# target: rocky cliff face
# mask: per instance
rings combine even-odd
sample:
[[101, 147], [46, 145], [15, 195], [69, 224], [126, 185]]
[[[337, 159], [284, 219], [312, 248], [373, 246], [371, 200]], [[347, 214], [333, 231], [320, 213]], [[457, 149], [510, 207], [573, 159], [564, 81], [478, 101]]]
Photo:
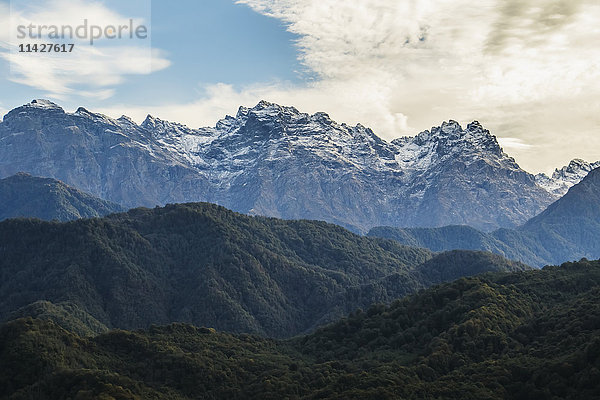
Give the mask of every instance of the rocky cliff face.
[[80, 108], [74, 113], [65, 113], [63, 109], [52, 103], [38, 100], [8, 112], [0, 126], [0, 177], [6, 177], [22, 171], [38, 176], [52, 177], [91, 194], [127, 206], [145, 205], [152, 206], [169, 202], [183, 201], [187, 198], [206, 195], [208, 185], [204, 177], [177, 155], [161, 147], [146, 130], [142, 129], [127, 118], [115, 120]]
[[57, 178], [100, 197], [129, 206], [160, 204], [187, 201], [206, 201], [218, 203], [240, 212], [287, 218], [321, 219], [360, 231], [379, 225], [403, 226], [440, 226], [450, 224], [467, 224], [485, 230], [519, 225], [538, 213], [559, 196], [540, 187], [534, 176], [522, 170], [515, 161], [504, 153], [493, 135], [475, 121], [464, 129], [453, 120], [416, 136], [385, 142], [363, 125], [351, 126], [334, 122], [324, 113], [309, 115], [292, 108], [261, 101], [255, 108], [241, 107], [235, 117], [228, 116], [210, 128], [193, 129], [149, 116], [140, 126], [124, 116], [116, 120], [81, 109], [70, 114], [48, 101], [36, 101], [10, 112], [0, 124], [0, 176], [7, 176], [19, 171]]
[[543, 210], [552, 200], [552, 196], [537, 185], [533, 176], [520, 168], [514, 159], [505, 154], [492, 134], [476, 121], [470, 124], [464, 129], [454, 120], [412, 138], [403, 138], [391, 142], [398, 147], [396, 158], [401, 164], [403, 170], [410, 171], [406, 194], [396, 203], [402, 214], [406, 216], [404, 220], [399, 216], [397, 226], [427, 227], [449, 225], [470, 225], [484, 230], [517, 225]]

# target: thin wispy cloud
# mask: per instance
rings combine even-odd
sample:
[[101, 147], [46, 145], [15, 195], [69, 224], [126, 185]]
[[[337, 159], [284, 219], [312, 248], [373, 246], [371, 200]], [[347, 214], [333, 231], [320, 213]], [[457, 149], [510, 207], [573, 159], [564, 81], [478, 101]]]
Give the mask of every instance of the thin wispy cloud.
[[507, 152], [516, 151], [529, 150], [535, 147], [528, 143], [524, 142], [524, 140], [517, 138], [505, 137], [497, 139], [499, 143], [503, 148]]
[[[0, 34], [0, 57], [9, 62], [10, 68], [9, 80], [38, 89], [46, 96], [58, 99], [70, 99], [74, 97], [105, 99], [113, 95], [116, 86], [123, 83], [128, 75], [147, 74], [169, 67], [170, 63], [160, 51], [140, 43], [107, 45], [89, 46], [88, 40], [75, 37], [68, 39], [76, 45], [73, 53], [65, 54], [55, 53], [31, 54], [18, 52], [15, 27], [21, 25], [26, 27], [31, 24], [57, 27], [68, 26], [74, 28], [81, 25], [86, 18], [89, 24], [101, 26], [129, 24], [129, 18], [118, 14], [106, 7], [102, 2], [85, 0], [57, 0], [52, 3], [52, 7], [37, 7], [33, 4], [14, 2], [11, 11], [7, 4], [0, 4], [0, 25], [5, 27]], [[140, 19], [134, 20], [136, 24], [148, 22]], [[19, 4], [27, 5], [20, 9]], [[42, 32], [47, 34], [48, 30]]]

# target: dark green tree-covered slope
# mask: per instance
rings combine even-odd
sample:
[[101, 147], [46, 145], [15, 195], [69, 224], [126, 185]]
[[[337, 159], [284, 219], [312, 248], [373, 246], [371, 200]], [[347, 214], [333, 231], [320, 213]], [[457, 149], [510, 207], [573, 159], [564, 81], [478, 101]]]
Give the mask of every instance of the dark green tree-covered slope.
[[[418, 282], [425, 288], [439, 283], [452, 281], [459, 278], [477, 275], [488, 272], [516, 272], [530, 269], [530, 267], [518, 262], [513, 262], [498, 255], [487, 252], [455, 250], [434, 255], [431, 259], [416, 267], [412, 272]], [[405, 277], [400, 274], [396, 273], [360, 286], [351, 288], [345, 291], [340, 301], [334, 304], [341, 306], [336, 308], [337, 314], [346, 315], [354, 311], [353, 304], [370, 305], [377, 303], [389, 303], [399, 298], [398, 293], [412, 293], [413, 291], [407, 284]]]
[[11, 313], [8, 318], [11, 320], [26, 317], [31, 317], [46, 321], [51, 321], [69, 331], [77, 334], [81, 336], [94, 336], [100, 333], [108, 332], [108, 328], [75, 304], [66, 302], [55, 304], [48, 301], [40, 300], [19, 309]]
[[49, 322], [31, 319], [20, 319], [0, 326], [0, 397], [13, 399], [96, 398], [135, 399], [451, 399], [459, 400], [564, 399], [600, 399], [600, 262], [582, 262], [518, 273], [498, 273], [462, 279], [429, 289], [395, 302], [389, 307], [381, 305], [357, 312], [310, 335], [283, 341], [260, 338], [255, 336], [219, 333], [211, 329], [178, 324], [132, 332], [118, 330], [91, 338], [83, 338]]
[[446, 251], [456, 249], [483, 250], [502, 255], [510, 259], [518, 260], [533, 266], [541, 266], [579, 259], [583, 257], [593, 259], [600, 257], [600, 169], [595, 169], [578, 184], [572, 187], [566, 195], [551, 205], [543, 212], [517, 229], [501, 229], [487, 234], [467, 226], [452, 226], [437, 228], [409, 228], [403, 229], [387, 227], [373, 228], [367, 236], [392, 239], [406, 245], [422, 247], [437, 251]]
[[372, 237], [378, 237], [392, 239], [406, 245], [424, 248], [439, 252], [459, 249], [466, 250], [478, 250], [489, 251], [498, 254], [513, 255], [520, 256], [519, 252], [514, 252], [510, 247], [490, 234], [478, 230], [468, 226], [457, 225], [435, 228], [408, 228], [378, 227], [371, 229], [367, 236]]
[[20, 173], [13, 176], [0, 180], [0, 220], [18, 217], [28, 217], [49, 220], [67, 221], [82, 218], [100, 217], [112, 213], [124, 211], [121, 206], [98, 198], [80, 191], [54, 179], [34, 177], [24, 173]]
[[453, 281], [462, 277], [478, 275], [488, 272], [516, 272], [530, 269], [523, 263], [511, 261], [501, 256], [489, 252], [452, 250], [438, 254], [418, 267], [417, 270], [422, 277], [422, 281], [428, 283], [427, 286], [443, 282]]
[[[421, 264], [433, 257], [431, 251], [403, 246], [393, 241], [361, 237], [335, 225], [309, 221], [290, 221], [241, 215], [215, 205], [198, 203], [168, 206], [154, 209], [137, 209], [103, 218], [60, 223], [35, 220], [7, 220], [0, 224], [0, 320], [6, 320], [11, 312], [38, 301], [75, 305], [107, 327], [132, 329], [173, 322], [183, 322], [213, 327], [226, 331], [256, 333], [279, 337], [294, 335], [338, 318], [359, 307], [364, 307], [374, 302], [387, 302], [441, 281], [424, 279]], [[486, 254], [474, 254], [470, 262], [476, 265], [484, 258], [489, 271], [504, 267], [504, 261], [490, 260]], [[464, 275], [481, 272], [481, 268], [463, 264]], [[382, 281], [391, 276], [396, 278], [392, 287]], [[431, 268], [444, 269], [439, 263]]]

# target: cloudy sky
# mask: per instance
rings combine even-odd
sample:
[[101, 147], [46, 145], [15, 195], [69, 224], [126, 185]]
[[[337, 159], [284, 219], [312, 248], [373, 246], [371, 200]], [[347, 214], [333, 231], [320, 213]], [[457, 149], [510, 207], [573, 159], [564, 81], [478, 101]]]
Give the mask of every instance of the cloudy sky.
[[[600, 160], [600, 3], [596, 0], [359, 0], [241, 0], [119, 1], [65, 0], [43, 1], [43, 8], [36, 8], [33, 0], [0, 1], [0, 113], [36, 98], [50, 98], [70, 111], [80, 105], [117, 117], [124, 113], [140, 121], [149, 113], [164, 119], [175, 120], [195, 127], [214, 124], [222, 115], [235, 113], [239, 105], [252, 106], [262, 99], [296, 107], [307, 112], [325, 111], [340, 122], [359, 123], [372, 127], [378, 135], [388, 140], [405, 135], [412, 135], [453, 118], [464, 124], [477, 119], [498, 137], [505, 150], [530, 172], [550, 171], [576, 157], [593, 161]], [[77, 51], [67, 56], [22, 55], [15, 52], [14, 26], [19, 23], [78, 24], [84, 15], [101, 25], [118, 24], [132, 18], [151, 27], [149, 41], [106, 41], [90, 46], [76, 42]]]

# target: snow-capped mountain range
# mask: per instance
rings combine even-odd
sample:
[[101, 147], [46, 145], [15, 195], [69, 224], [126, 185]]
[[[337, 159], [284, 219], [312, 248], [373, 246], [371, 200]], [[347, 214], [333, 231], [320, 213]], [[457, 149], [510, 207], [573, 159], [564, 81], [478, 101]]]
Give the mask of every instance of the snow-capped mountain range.
[[570, 188], [580, 182], [593, 170], [600, 167], [600, 160], [592, 164], [580, 159], [574, 159], [568, 164], [570, 165], [555, 170], [551, 177], [549, 177], [544, 173], [536, 175], [536, 182], [541, 186], [551, 193], [557, 196], [564, 196]]
[[532, 175], [521, 169], [513, 159], [504, 153], [494, 136], [475, 121], [464, 129], [453, 120], [416, 136], [386, 142], [362, 125], [350, 126], [332, 121], [326, 113], [304, 114], [296, 109], [262, 101], [253, 108], [241, 107], [235, 117], [227, 116], [213, 127], [195, 129], [149, 116], [140, 126], [127, 117], [113, 119], [81, 108], [71, 114], [46, 99], [36, 101], [8, 112], [0, 126], [0, 178], [22, 171], [58, 179], [98, 196], [128, 206], [151, 206], [177, 202], [206, 201], [217, 203], [240, 212], [286, 218], [321, 219], [360, 231], [381, 225], [406, 227], [465, 224], [486, 230], [519, 225], [540, 212], [599, 164], [589, 164], [576, 160], [550, 177]]

